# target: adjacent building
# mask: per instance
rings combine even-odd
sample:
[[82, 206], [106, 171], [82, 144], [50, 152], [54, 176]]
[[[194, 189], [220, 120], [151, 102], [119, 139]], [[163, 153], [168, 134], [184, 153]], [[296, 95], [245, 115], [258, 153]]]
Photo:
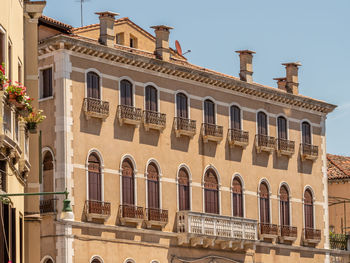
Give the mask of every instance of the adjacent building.
[[277, 89], [253, 82], [253, 51], [245, 50], [237, 51], [240, 62], [239, 78], [191, 64], [181, 53], [170, 48], [169, 38], [172, 27], [161, 25], [153, 26], [154, 36], [127, 18], [115, 19], [116, 13], [100, 12], [98, 24], [75, 28], [43, 15], [39, 20], [39, 106], [50, 117], [42, 127], [43, 181], [41, 186], [44, 191], [68, 189], [75, 216], [73, 221], [67, 222], [60, 220], [61, 201], [48, 198], [41, 199], [41, 262], [87, 262], [91, 263], [114, 262], [120, 263], [151, 262], [329, 262], [334, 253], [341, 258], [347, 256], [346, 252], [329, 250], [328, 190], [325, 126], [326, 116], [334, 109], [334, 105], [299, 94], [298, 63], [283, 63], [287, 75], [277, 79]]

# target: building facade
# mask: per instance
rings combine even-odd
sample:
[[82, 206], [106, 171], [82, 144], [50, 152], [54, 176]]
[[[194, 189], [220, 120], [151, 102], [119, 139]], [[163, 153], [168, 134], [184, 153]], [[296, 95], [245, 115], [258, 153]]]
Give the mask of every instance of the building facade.
[[50, 118], [41, 129], [43, 133], [43, 190], [69, 190], [75, 216], [73, 221], [65, 222], [59, 219], [60, 201], [51, 199], [41, 200], [41, 262], [115, 262], [122, 263], [145, 262], [329, 262], [333, 252], [329, 248], [327, 169], [325, 127], [326, 116], [336, 106], [300, 95], [298, 91], [298, 63], [286, 63], [286, 76], [277, 80], [278, 88], [269, 87], [253, 82], [252, 60], [254, 52], [247, 50], [238, 51], [240, 59], [240, 78], [234, 77], [191, 64], [179, 52], [169, 48], [169, 36], [172, 28], [164, 25], [154, 26], [155, 37], [126, 18], [115, 19], [116, 14], [109, 12], [97, 13], [101, 23], [78, 28], [74, 28], [47, 17], [41, 17], [39, 21], [39, 44], [40, 106]]

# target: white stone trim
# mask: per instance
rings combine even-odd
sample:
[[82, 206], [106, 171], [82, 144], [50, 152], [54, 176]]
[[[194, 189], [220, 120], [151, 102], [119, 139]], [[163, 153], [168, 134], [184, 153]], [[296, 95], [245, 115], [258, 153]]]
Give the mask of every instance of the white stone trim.
[[[42, 162], [40, 167], [38, 168], [41, 169], [42, 175], [43, 176], [44, 171], [43, 170], [43, 166], [44, 154], [49, 151], [52, 157], [53, 167], [53, 178], [52, 176], [53, 184], [53, 191], [57, 191], [55, 190], [56, 188], [55, 176], [56, 172], [56, 161], [55, 156], [53, 150], [49, 147], [46, 146], [42, 148]], [[43, 190], [44, 181], [44, 177], [42, 177], [42, 182], [40, 185], [40, 191], [43, 192], [44, 188]], [[41, 201], [42, 200], [44, 196], [40, 196]]]
[[307, 119], [304, 119], [300, 120], [300, 142], [303, 143], [303, 140], [302, 125], [305, 121], [306, 122], [310, 125], [310, 134], [311, 144], [313, 144], [313, 124]]
[[50, 260], [54, 263], [55, 263], [55, 260], [49, 255], [44, 256], [41, 260], [40, 263], [46, 263], [46, 260]]
[[96, 73], [99, 77], [100, 93], [100, 99], [103, 100], [102, 93], [103, 88], [102, 83], [102, 76], [101, 72], [94, 68], [89, 68], [84, 71], [84, 75], [85, 91], [85, 98], [87, 98], [87, 74], [90, 72]]
[[217, 104], [216, 100], [212, 97], [211, 96], [207, 96], [203, 98], [202, 99], [202, 122], [205, 123], [205, 109], [204, 105], [206, 100], [210, 100], [214, 105], [214, 115], [215, 121], [214, 119], [214, 123], [216, 126], [218, 121], [217, 114], [218, 116], [217, 111]]
[[269, 121], [270, 116], [268, 112], [264, 109], [260, 108], [261, 109], [257, 109], [256, 112], [255, 118], [257, 119], [255, 120], [256, 126], [256, 134], [258, 134], [258, 116], [259, 112], [262, 112], [266, 114], [267, 126], [267, 134], [265, 135], [270, 136], [270, 119]]
[[289, 119], [285, 114], [281, 113], [279, 114], [277, 114], [275, 118], [276, 124], [276, 139], [279, 139], [279, 134], [278, 130], [279, 132], [278, 122], [278, 118], [281, 117], [285, 118], [286, 122], [287, 136], [286, 140], [287, 139], [288, 141], [290, 137], [289, 133], [290, 135], [289, 129], [290, 125], [289, 124]]
[[243, 116], [243, 112], [242, 108], [238, 103], [234, 102], [233, 102], [229, 104], [228, 109], [228, 117], [229, 115], [228, 122], [229, 120], [228, 126], [231, 130], [232, 129], [231, 125], [232, 121], [231, 111], [231, 107], [234, 106], [238, 107], [240, 111], [240, 122], [241, 130], [245, 130], [243, 128], [243, 120], [244, 120]]
[[104, 263], [104, 260], [102, 259], [103, 258], [97, 255], [93, 255], [95, 256], [92, 256], [89, 262], [91, 263], [94, 259], [95, 261], [95, 259], [100, 261], [100, 263]]
[[134, 259], [130, 258], [126, 258], [123, 262], [123, 263], [127, 263], [131, 262], [132, 263], [136, 263], [136, 261]]
[[143, 106], [146, 111], [146, 87], [149, 86], [150, 86], [156, 89], [157, 91], [157, 112], [161, 112], [160, 107], [160, 90], [159, 86], [152, 82], [148, 82], [143, 84], [144, 86], [144, 97], [143, 95], [144, 102], [144, 106]]
[[134, 80], [127, 76], [123, 76], [119, 78], [118, 83], [118, 94], [119, 92], [118, 100], [118, 104], [121, 105], [121, 81], [126, 80], [130, 82], [131, 83], [132, 95], [132, 106], [135, 107], [136, 107], [135, 100], [135, 91], [136, 87], [135, 82]]
[[[191, 110], [189, 109], [191, 109], [190, 104], [190, 96], [186, 91], [182, 90], [178, 90], [175, 92], [174, 101], [175, 99], [174, 103], [175, 111], [174, 116], [177, 117], [178, 117], [177, 114], [177, 96], [179, 93], [183, 93], [187, 98], [187, 105], [188, 119], [190, 119], [190, 114]], [[167, 89], [166, 92], [171, 91]]]

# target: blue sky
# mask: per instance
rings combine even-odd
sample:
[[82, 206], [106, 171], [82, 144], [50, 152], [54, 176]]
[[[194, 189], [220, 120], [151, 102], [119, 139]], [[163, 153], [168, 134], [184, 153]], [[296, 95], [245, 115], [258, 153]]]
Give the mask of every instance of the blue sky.
[[[128, 17], [141, 27], [153, 33], [149, 27], [153, 25], [164, 24], [174, 27], [171, 36], [171, 43], [174, 47], [174, 41], [179, 39], [183, 50], [191, 49], [193, 51], [186, 56], [190, 62], [225, 73], [238, 76], [239, 68], [239, 60], [235, 50], [244, 49], [250, 49], [257, 52], [254, 58], [254, 81], [267, 85], [277, 86], [273, 78], [285, 76], [285, 71], [282, 62], [300, 61], [302, 65], [299, 79], [300, 83], [299, 90], [301, 94], [329, 102], [338, 105], [337, 109], [327, 117], [327, 149], [329, 153], [345, 155], [350, 156], [350, 87], [348, 80], [350, 73], [350, 35], [349, 31], [350, 21], [350, 1], [346, 0], [329, 1], [323, 0], [295, 0], [291, 1], [271, 0], [247, 0], [243, 1], [231, 0], [219, 0], [215, 1], [203, 0], [179, 0], [175, 1], [157, 0], [132, 0], [126, 1], [104, 0], [85, 0], [83, 11], [85, 25], [98, 22], [98, 17], [93, 13], [99, 11], [112, 11], [120, 13], [120, 17]], [[44, 14], [74, 26], [80, 26], [80, 0], [47, 0], [47, 6], [44, 10]]]

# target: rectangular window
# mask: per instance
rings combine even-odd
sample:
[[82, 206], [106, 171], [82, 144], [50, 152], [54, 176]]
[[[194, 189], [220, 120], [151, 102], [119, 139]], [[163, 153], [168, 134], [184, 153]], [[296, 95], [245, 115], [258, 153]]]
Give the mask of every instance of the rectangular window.
[[19, 256], [20, 256], [19, 258], [19, 262], [22, 263], [23, 263], [23, 217], [24, 216], [20, 215], [19, 222], [19, 243], [20, 247]]
[[0, 64], [4, 63], [5, 61], [5, 34], [1, 32], [0, 33]]
[[4, 113], [3, 122], [5, 134], [11, 137], [11, 128], [12, 124], [11, 119], [11, 109], [8, 107], [4, 107]]
[[12, 76], [13, 78], [12, 71], [12, 46], [10, 42], [8, 44], [8, 79], [12, 81]]
[[124, 33], [120, 33], [116, 35], [116, 44], [123, 45], [124, 45]]
[[52, 87], [52, 68], [46, 68], [48, 69], [41, 70], [40, 73], [40, 98], [46, 98], [51, 97], [53, 96]]
[[18, 61], [18, 82], [22, 83], [22, 65], [21, 61]]
[[15, 134], [15, 139], [18, 143], [19, 141], [19, 119], [17, 115], [15, 118], [14, 124], [15, 128], [14, 126]]
[[17, 254], [16, 251], [16, 240], [17, 242], [16, 233], [16, 208], [11, 208], [11, 249], [12, 263], [16, 263], [17, 262], [16, 259]]

